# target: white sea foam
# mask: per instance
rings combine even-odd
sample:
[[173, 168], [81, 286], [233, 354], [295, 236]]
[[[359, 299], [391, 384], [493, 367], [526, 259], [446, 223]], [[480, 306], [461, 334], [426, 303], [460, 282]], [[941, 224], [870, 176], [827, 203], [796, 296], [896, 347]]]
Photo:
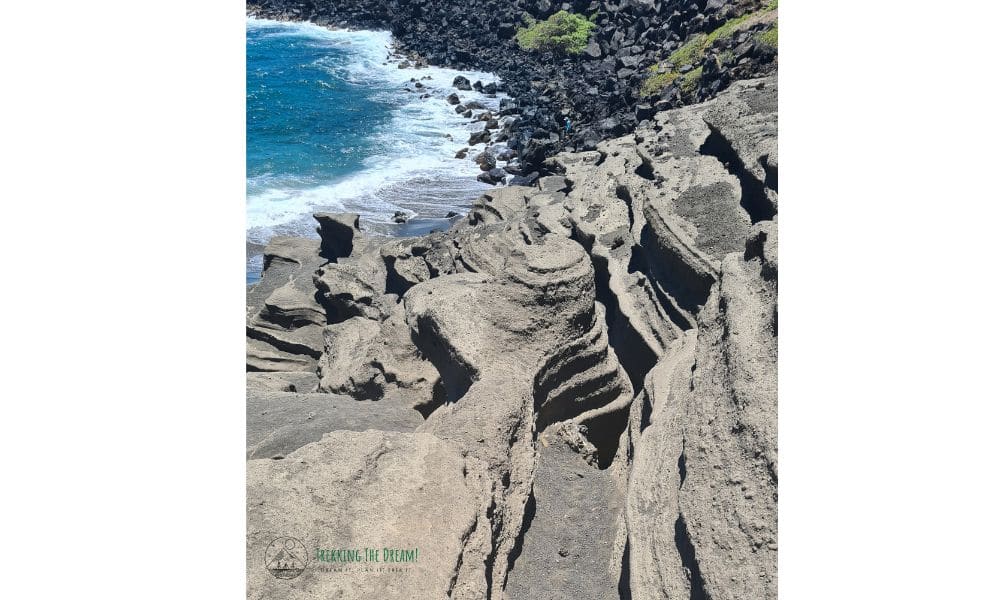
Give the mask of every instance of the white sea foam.
[[[335, 181], [304, 181], [286, 177], [262, 176], [248, 182], [247, 213], [248, 238], [262, 243], [276, 233], [309, 233], [314, 226], [309, 215], [316, 210], [359, 212], [368, 222], [388, 223], [395, 211], [438, 216], [467, 202], [488, 186], [475, 181], [478, 168], [470, 157], [464, 160], [454, 159], [455, 153], [466, 145], [470, 133], [483, 129], [483, 123], [464, 120], [444, 98], [455, 90], [451, 84], [456, 75], [463, 75], [471, 81], [496, 82], [496, 77], [486, 72], [465, 72], [444, 68], [399, 68], [399, 60], [389, 58], [392, 38], [388, 32], [358, 31], [335, 31], [307, 23], [287, 23], [250, 19], [247, 28], [280, 26], [281, 30], [266, 35], [304, 37], [349, 52], [351, 61], [320, 59], [316, 64], [351, 82], [378, 90], [378, 97], [395, 105], [389, 123], [371, 132], [375, 154], [365, 160], [363, 170]], [[489, 98], [474, 91], [458, 92], [463, 101], [476, 100], [494, 111], [498, 108], [500, 97]], [[416, 90], [410, 78], [420, 81], [426, 87]], [[407, 93], [404, 86], [416, 91]]]

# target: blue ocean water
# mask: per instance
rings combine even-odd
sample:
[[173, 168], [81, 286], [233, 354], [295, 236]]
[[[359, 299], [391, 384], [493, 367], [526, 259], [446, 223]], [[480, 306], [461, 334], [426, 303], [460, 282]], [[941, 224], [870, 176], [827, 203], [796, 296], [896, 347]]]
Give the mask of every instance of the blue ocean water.
[[[359, 212], [362, 216], [362, 228], [393, 235], [392, 215], [399, 210], [418, 217], [443, 217], [450, 209], [462, 213], [487, 186], [474, 180], [479, 170], [470, 158], [458, 160], [453, 155], [465, 146], [471, 132], [483, 129], [483, 123], [464, 120], [444, 98], [455, 90], [450, 83], [460, 72], [442, 68], [400, 69], [397, 60], [389, 58], [391, 38], [387, 32], [333, 31], [315, 25], [251, 19], [247, 21], [247, 198], [248, 282], [259, 275], [261, 247], [274, 235], [316, 235], [311, 213], [322, 210]], [[500, 100], [472, 92], [459, 92], [463, 100], [475, 99], [495, 110]], [[497, 81], [490, 73], [464, 72], [471, 81]], [[412, 79], [419, 80], [424, 88], [417, 88]]]

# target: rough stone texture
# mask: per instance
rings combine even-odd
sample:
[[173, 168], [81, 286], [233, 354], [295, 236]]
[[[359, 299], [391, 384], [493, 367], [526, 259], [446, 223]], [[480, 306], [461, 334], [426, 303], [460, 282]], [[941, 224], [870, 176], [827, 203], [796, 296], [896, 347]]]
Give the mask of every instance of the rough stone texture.
[[755, 226], [743, 252], [725, 256], [720, 278], [699, 318], [698, 338], [687, 338], [654, 368], [647, 377], [646, 398], [652, 406], [649, 426], [641, 433], [631, 475], [628, 515], [632, 592], [641, 597], [772, 598], [777, 596], [777, 260], [776, 223], [765, 222]]
[[739, 175], [745, 188], [743, 203], [756, 221], [773, 218], [777, 213], [778, 161], [778, 132], [777, 127], [778, 91], [776, 78], [736, 82], [728, 93], [707, 104], [703, 118], [719, 142], [718, 151]]
[[680, 490], [680, 512], [709, 598], [730, 599], [753, 597], [773, 598], [777, 595], [777, 289], [776, 224], [768, 222], [757, 227], [748, 243], [746, 256], [731, 253], [723, 261], [721, 284], [700, 317], [699, 344], [684, 429], [686, 478]]
[[[247, 551], [248, 597], [294, 599], [337, 598], [430, 598], [461, 597], [452, 593], [455, 574], [462, 564], [464, 544], [476, 526], [483, 497], [482, 482], [455, 447], [429, 434], [336, 431], [278, 460], [250, 460], [247, 467], [248, 483]], [[262, 562], [267, 547], [274, 539], [286, 536], [301, 540], [310, 553], [316, 548], [417, 548], [421, 550], [409, 573], [391, 574], [367, 573], [332, 573], [322, 571], [314, 554], [309, 566], [300, 576], [290, 579], [273, 578]]]
[[322, 240], [321, 247], [321, 253], [326, 259], [333, 260], [351, 255], [353, 248], [354, 238], [360, 234], [359, 223], [359, 215], [355, 214], [331, 213], [315, 213], [314, 218], [319, 224], [317, 231], [320, 235]]
[[[361, 234], [348, 217], [327, 216], [323, 244], [278, 238], [268, 246], [265, 277], [248, 292], [248, 370], [248, 390], [248, 455], [250, 460], [251, 545], [281, 528], [307, 536], [331, 530], [340, 536], [383, 530], [423, 547], [444, 548], [419, 581], [363, 577], [332, 579], [316, 570], [286, 584], [261, 577], [249, 553], [252, 597], [396, 597], [510, 600], [533, 598], [775, 598], [777, 593], [777, 215], [776, 82], [767, 79], [738, 83], [706, 104], [649, 113], [634, 133], [595, 143], [590, 151], [556, 154], [545, 163], [552, 174], [533, 185], [491, 189], [449, 231], [392, 240]], [[346, 508], [337, 503], [348, 493], [378, 503], [375, 510]], [[387, 451], [367, 455], [354, 432], [371, 428], [363, 440]], [[401, 510], [405, 493], [416, 498]]]
[[363, 431], [369, 429], [388, 431], [412, 431], [423, 422], [421, 415], [411, 407], [405, 399], [391, 396], [377, 402], [357, 400], [343, 396], [324, 393], [295, 393], [252, 390], [247, 394], [247, 458], [269, 458], [282, 457], [309, 443], [317, 441], [327, 432], [338, 430]]
[[276, 237], [265, 248], [263, 277], [248, 293], [247, 350], [247, 369], [254, 371], [314, 371], [323, 347], [322, 329], [327, 320], [325, 311], [316, 299], [316, 290], [312, 282], [313, 271], [326, 261], [319, 254], [319, 240]]
[[520, 551], [512, 562], [512, 569], [506, 589], [508, 600], [534, 600], [541, 597], [550, 600], [619, 600], [620, 557], [615, 546], [615, 521], [606, 517], [621, 510], [624, 495], [609, 471], [593, 469], [580, 455], [559, 439], [542, 437], [533, 489], [533, 493], [526, 510], [527, 528]]
[[357, 316], [373, 319], [381, 319], [387, 311], [384, 299], [387, 270], [383, 261], [365, 254], [365, 259], [352, 262], [342, 259], [336, 263], [330, 263], [319, 268], [314, 277], [314, 283], [321, 296], [322, 303], [335, 318], [344, 319]]
[[[507, 558], [519, 535], [535, 466], [534, 430], [552, 419], [581, 421], [608, 414], [624, 413], [631, 398], [631, 388], [613, 353], [593, 330], [603, 331], [602, 313], [596, 304], [591, 263], [581, 246], [564, 237], [548, 234], [534, 237], [529, 227], [520, 222], [484, 239], [466, 240], [461, 250], [464, 263], [467, 252], [473, 254], [477, 273], [442, 276], [416, 286], [403, 297], [417, 345], [438, 366], [448, 401], [419, 428], [453, 441], [484, 462], [493, 483], [494, 505], [492, 539], [482, 541], [487, 553], [482, 556], [492, 582], [490, 597], [497, 597], [507, 575]], [[581, 369], [572, 384], [578, 393], [553, 394], [553, 381], [545, 374], [567, 364]], [[482, 573], [462, 572], [458, 585], [475, 586]], [[592, 368], [584, 368], [587, 356], [602, 357]], [[546, 411], [553, 416], [536, 424], [536, 411]]]
[[[636, 445], [629, 484], [626, 519], [629, 544], [629, 568], [630, 588], [633, 598], [692, 598], [687, 565], [681, 556], [677, 534], [678, 516], [678, 491], [681, 485], [680, 463], [684, 445], [682, 430], [684, 406], [682, 400], [689, 387], [697, 335], [692, 331], [683, 338], [675, 341], [667, 353], [647, 375], [645, 389], [636, 403], [635, 418], [631, 423]], [[641, 414], [648, 410], [648, 423], [642, 423]]]
[[433, 364], [424, 358], [413, 343], [410, 330], [404, 319], [401, 306], [382, 322], [358, 317], [325, 327], [326, 343], [325, 352], [319, 366], [321, 391], [346, 394], [359, 399], [378, 399], [393, 390], [406, 394], [415, 406], [434, 404], [434, 390], [440, 378]]
[[296, 371], [291, 372], [247, 372], [247, 390], [294, 392], [307, 393], [317, 391], [318, 379], [315, 373]]
[[690, 325], [688, 319], [669, 297], [657, 298], [657, 289], [642, 270], [635, 267], [647, 264], [647, 251], [641, 245], [642, 209], [650, 183], [635, 173], [645, 164], [631, 137], [600, 144], [597, 156], [559, 155], [553, 160], [573, 184], [566, 203], [573, 229], [573, 237], [587, 248], [593, 259], [601, 298], [609, 308], [610, 333], [616, 346], [621, 349], [623, 361], [630, 369], [633, 385], [641, 384], [641, 374], [648, 370], [671, 341]]

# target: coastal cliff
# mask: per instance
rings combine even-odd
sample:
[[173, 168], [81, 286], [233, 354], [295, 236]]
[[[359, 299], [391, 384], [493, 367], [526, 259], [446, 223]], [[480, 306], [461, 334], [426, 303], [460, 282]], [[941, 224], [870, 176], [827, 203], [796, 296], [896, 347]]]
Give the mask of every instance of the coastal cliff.
[[[534, 599], [777, 598], [777, 250], [778, 226], [777, 77], [772, 75], [704, 91], [711, 99], [670, 109], [667, 98], [631, 126], [584, 145], [575, 141], [538, 161], [546, 176], [486, 192], [452, 228], [416, 238], [384, 238], [363, 233], [356, 215], [317, 213], [319, 240], [275, 237], [266, 248], [263, 279], [247, 291], [248, 594], [255, 598], [391, 598]], [[351, 545], [419, 549], [402, 573], [328, 573], [319, 551], [297, 578], [279, 578], [259, 564], [267, 545], [282, 535], [299, 540], [309, 551]], [[316, 20], [333, 13], [361, 27], [389, 22], [404, 44], [411, 44], [427, 21], [450, 2], [338, 2], [336, 11], [309, 4], [289, 15]], [[487, 24], [486, 43], [508, 49], [505, 2], [469, 2], [447, 18]], [[607, 7], [631, 7], [614, 18], [640, 20], [653, 7], [660, 16], [668, 2], [582, 3], [598, 9], [597, 21], [613, 18]], [[708, 2], [679, 34], [670, 28], [667, 40], [714, 26], [724, 9]], [[451, 62], [484, 68], [472, 45], [448, 47], [448, 34], [438, 41]], [[598, 36], [601, 55], [653, 30], [647, 26], [615, 29], [613, 45]], [[626, 115], [630, 95], [622, 93], [621, 106], [607, 105], [607, 114]], [[531, 80], [505, 76], [509, 93]], [[585, 58], [564, 73], [587, 73]], [[572, 89], [562, 91], [574, 107]]]

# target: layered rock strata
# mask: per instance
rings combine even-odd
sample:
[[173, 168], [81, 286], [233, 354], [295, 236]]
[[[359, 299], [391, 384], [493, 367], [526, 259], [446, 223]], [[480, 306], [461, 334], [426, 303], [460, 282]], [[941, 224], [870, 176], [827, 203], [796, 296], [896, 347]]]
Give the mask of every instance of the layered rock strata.
[[[776, 81], [772, 78], [738, 82], [713, 101], [656, 114], [632, 134], [601, 142], [593, 151], [557, 154], [547, 161], [552, 174], [529, 186], [498, 188], [477, 199], [468, 215], [447, 231], [405, 240], [368, 236], [351, 215], [317, 215], [322, 241], [275, 239], [268, 247], [264, 278], [248, 291], [248, 590], [252, 598], [446, 598], [512, 600], [535, 598], [775, 598], [777, 593], [777, 220]], [[268, 544], [282, 536], [296, 538], [311, 552], [330, 547], [419, 547], [419, 557], [399, 573], [331, 572], [316, 558], [293, 580], [273, 577], [264, 561]]]

